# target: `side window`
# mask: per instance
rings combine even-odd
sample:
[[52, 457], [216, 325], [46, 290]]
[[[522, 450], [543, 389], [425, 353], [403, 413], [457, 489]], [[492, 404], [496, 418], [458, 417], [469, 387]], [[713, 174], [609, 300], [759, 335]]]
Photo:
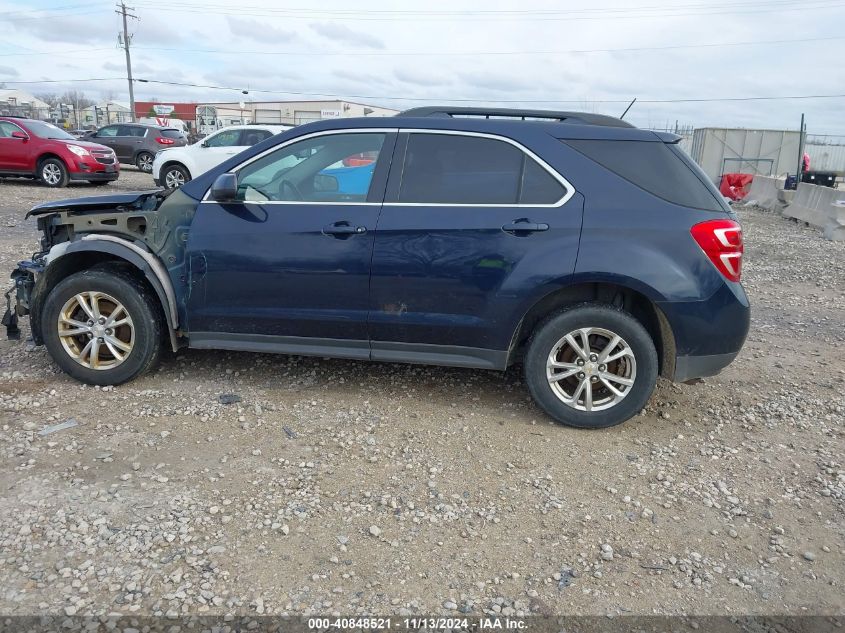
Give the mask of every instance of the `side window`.
[[705, 210], [722, 211], [719, 194], [707, 177], [700, 178], [694, 170], [692, 159], [685, 159], [681, 149], [658, 141], [571, 140], [565, 142], [582, 154], [640, 188], [658, 197], [675, 204]]
[[131, 136], [136, 137], [142, 137], [146, 136], [148, 130], [146, 128], [134, 126], [126, 126], [124, 130], [121, 130], [121, 135]]
[[[246, 201], [361, 202], [366, 201], [378, 157], [385, 139], [385, 133], [339, 133], [320, 136], [293, 143], [268, 154], [238, 170], [239, 199]], [[349, 159], [365, 155], [371, 158], [361, 164], [356, 159], [350, 164]]]
[[543, 167], [531, 157], [526, 156], [519, 199], [520, 204], [556, 204], [566, 193], [565, 187]]
[[241, 144], [247, 146], [252, 146], [272, 136], [273, 134], [266, 130], [244, 130]]
[[241, 129], [231, 129], [222, 131], [206, 140], [204, 144], [208, 147], [224, 147], [237, 146], [243, 144], [240, 142], [241, 136]]
[[102, 137], [114, 137], [118, 135], [118, 126], [108, 126], [101, 129], [97, 132], [97, 136]]
[[13, 132], [19, 132], [22, 130], [14, 124], [4, 121], [0, 121], [0, 138], [10, 138]]
[[463, 135], [412, 133], [408, 142], [398, 201], [406, 203], [453, 204], [555, 204], [566, 194], [563, 186], [532, 158], [517, 147], [501, 140]]

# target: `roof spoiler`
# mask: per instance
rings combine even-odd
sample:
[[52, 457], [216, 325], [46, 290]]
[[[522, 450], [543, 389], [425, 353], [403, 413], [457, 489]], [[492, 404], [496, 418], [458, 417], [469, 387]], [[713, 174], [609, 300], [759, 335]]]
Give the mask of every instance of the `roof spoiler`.
[[395, 116], [412, 117], [471, 117], [528, 120], [552, 120], [575, 124], [633, 128], [635, 126], [616, 117], [598, 114], [580, 112], [499, 108], [490, 108], [451, 106], [429, 106], [406, 110]]
[[672, 133], [666, 132], [653, 132], [659, 139], [665, 143], [670, 144], [676, 144], [680, 142], [683, 137]]

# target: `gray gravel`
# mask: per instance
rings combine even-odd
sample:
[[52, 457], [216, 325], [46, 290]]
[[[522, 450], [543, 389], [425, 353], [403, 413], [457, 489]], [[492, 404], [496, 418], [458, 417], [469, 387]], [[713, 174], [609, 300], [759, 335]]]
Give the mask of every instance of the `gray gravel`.
[[[84, 387], [58, 372], [42, 348], [31, 349], [24, 341], [0, 343], [0, 614], [77, 614], [437, 614], [841, 614], [845, 609], [845, 469], [842, 464], [845, 379], [845, 244], [824, 241], [816, 232], [759, 210], [741, 209], [747, 244], [744, 281], [754, 304], [752, 330], [741, 357], [721, 375], [692, 386], [661, 382], [643, 414], [614, 429], [587, 433], [555, 425], [532, 405], [517, 368], [501, 373], [238, 353], [187, 351], [166, 358], [157, 372], [116, 389]], [[0, 271], [34, 250], [37, 233], [22, 213], [39, 200], [151, 187], [151, 177], [126, 169], [117, 183], [100, 188], [77, 186], [58, 192], [14, 181], [0, 181]], [[41, 436], [38, 431], [70, 419], [79, 424]]]

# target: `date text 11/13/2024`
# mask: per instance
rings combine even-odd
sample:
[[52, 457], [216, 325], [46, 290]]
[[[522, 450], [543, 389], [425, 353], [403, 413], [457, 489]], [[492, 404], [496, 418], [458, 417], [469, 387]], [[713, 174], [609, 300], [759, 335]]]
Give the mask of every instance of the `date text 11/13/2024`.
[[307, 624], [309, 629], [322, 631], [334, 629], [343, 630], [355, 629], [360, 630], [400, 630], [410, 631], [423, 629], [432, 630], [523, 630], [527, 629], [527, 624], [523, 619], [504, 617], [460, 618], [446, 617], [410, 617], [393, 619], [389, 617], [353, 617], [351, 618], [309, 618]]

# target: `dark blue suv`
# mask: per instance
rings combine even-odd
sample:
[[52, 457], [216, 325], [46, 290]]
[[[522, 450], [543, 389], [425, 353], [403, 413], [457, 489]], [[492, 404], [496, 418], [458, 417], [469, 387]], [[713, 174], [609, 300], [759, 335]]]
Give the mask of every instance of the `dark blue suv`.
[[163, 340], [172, 347], [241, 350], [503, 370], [522, 362], [527, 384], [537, 404], [556, 420], [578, 427], [604, 427], [624, 421], [645, 406], [659, 374], [677, 382], [715, 374], [735, 358], [749, 327], [749, 304], [739, 280], [743, 247], [740, 225], [711, 182], [677, 146], [678, 136], [641, 130], [613, 117], [582, 113], [421, 107], [391, 118], [338, 119], [300, 126], [260, 143], [178, 189], [49, 202], [31, 210], [43, 234], [40, 251], [14, 271], [14, 302], [3, 321], [15, 336], [17, 315], [29, 315], [34, 342], [45, 346], [64, 371], [87, 384], [125, 383], [155, 365]]

